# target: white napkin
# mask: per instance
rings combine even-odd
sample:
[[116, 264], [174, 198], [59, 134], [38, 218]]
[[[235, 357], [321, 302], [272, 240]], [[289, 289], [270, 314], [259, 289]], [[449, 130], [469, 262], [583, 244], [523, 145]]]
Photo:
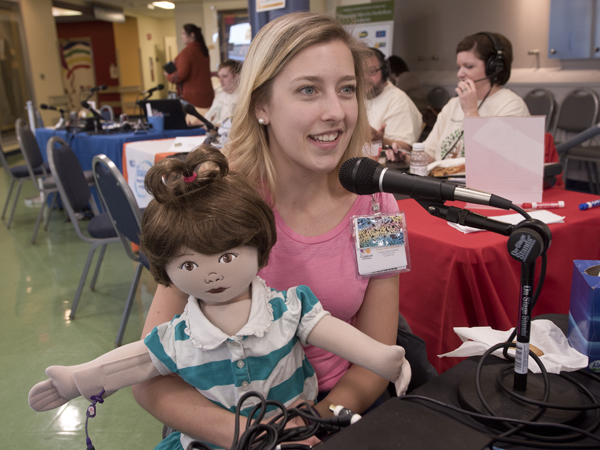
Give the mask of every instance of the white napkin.
[[[557, 223], [564, 223], [565, 217], [553, 213], [547, 210], [537, 210], [529, 212], [529, 213], [532, 218], [540, 220], [546, 224]], [[526, 219], [519, 213], [507, 215], [489, 217], [492, 219], [515, 225]], [[448, 222], [450, 226], [466, 234], [474, 232], [487, 231], [470, 227], [454, 223]]]
[[[544, 353], [540, 358], [548, 373], [558, 374], [562, 371], [571, 372], [588, 366], [588, 357], [572, 348], [562, 330], [549, 320], [541, 319], [531, 322], [530, 343], [540, 349]], [[481, 355], [495, 344], [507, 341], [513, 329], [506, 331], [493, 330], [489, 325], [484, 327], [455, 327], [454, 330], [464, 343], [457, 349], [446, 354], [438, 355], [438, 357], [465, 357]], [[528, 363], [529, 370], [534, 373], [541, 373], [540, 369], [531, 356], [529, 356]], [[496, 356], [503, 358], [502, 348], [493, 353]], [[515, 356], [515, 349], [509, 349], [509, 355]]]

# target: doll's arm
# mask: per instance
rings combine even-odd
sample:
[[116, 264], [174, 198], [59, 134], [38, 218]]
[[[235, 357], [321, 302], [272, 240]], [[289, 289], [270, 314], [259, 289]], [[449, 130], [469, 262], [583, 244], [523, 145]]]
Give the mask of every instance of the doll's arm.
[[147, 348], [143, 341], [137, 341], [109, 352], [92, 361], [83, 364], [72, 366], [51, 366], [46, 369], [46, 374], [51, 378], [35, 385], [29, 393], [28, 401], [30, 406], [37, 411], [44, 411], [55, 408], [78, 396], [82, 395], [89, 400], [91, 396], [100, 394], [104, 390], [103, 399], [117, 390], [152, 378], [160, 374], [152, 361]]
[[403, 347], [395, 345], [385, 345], [373, 339], [347, 323], [331, 316], [325, 316], [313, 328], [307, 339], [308, 343], [340, 356], [354, 364], [361, 366], [394, 383], [398, 395], [403, 395], [406, 391], [411, 378], [411, 368], [405, 357], [405, 351]]

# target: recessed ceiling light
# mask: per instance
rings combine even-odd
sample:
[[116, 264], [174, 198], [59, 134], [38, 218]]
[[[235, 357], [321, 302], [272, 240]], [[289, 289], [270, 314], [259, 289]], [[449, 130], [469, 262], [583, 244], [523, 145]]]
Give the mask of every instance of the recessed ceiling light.
[[153, 4], [153, 5], [160, 8], [167, 9], [173, 9], [175, 8], [175, 4], [171, 2], [167, 1], [156, 1], [151, 3]]
[[82, 15], [84, 14], [80, 11], [73, 10], [64, 8], [56, 7], [52, 6], [52, 14], [54, 17], [65, 16], [77, 16]]

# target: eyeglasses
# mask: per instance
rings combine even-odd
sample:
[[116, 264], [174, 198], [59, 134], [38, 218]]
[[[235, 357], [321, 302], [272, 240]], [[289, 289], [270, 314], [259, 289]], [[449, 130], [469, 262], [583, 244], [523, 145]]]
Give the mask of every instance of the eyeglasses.
[[382, 70], [382, 67], [378, 67], [380, 68], [371, 68], [367, 69], [367, 75], [372, 76], [376, 75], [376, 73], [381, 70]]

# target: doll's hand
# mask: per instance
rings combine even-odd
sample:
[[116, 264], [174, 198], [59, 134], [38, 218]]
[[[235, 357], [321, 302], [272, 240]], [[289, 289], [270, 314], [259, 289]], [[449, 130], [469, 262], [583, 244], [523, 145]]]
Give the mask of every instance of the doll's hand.
[[81, 395], [76, 385], [71, 372], [67, 367], [61, 366], [51, 366], [46, 369], [46, 374], [51, 378], [37, 384], [30, 390], [28, 398], [29, 405], [36, 411], [46, 411], [62, 405], [74, 398]]
[[411, 369], [410, 365], [407, 360], [403, 356], [403, 360], [401, 366], [401, 370], [398, 379], [394, 383], [396, 390], [397, 395], [400, 396], [404, 395], [406, 392], [411, 379]]

